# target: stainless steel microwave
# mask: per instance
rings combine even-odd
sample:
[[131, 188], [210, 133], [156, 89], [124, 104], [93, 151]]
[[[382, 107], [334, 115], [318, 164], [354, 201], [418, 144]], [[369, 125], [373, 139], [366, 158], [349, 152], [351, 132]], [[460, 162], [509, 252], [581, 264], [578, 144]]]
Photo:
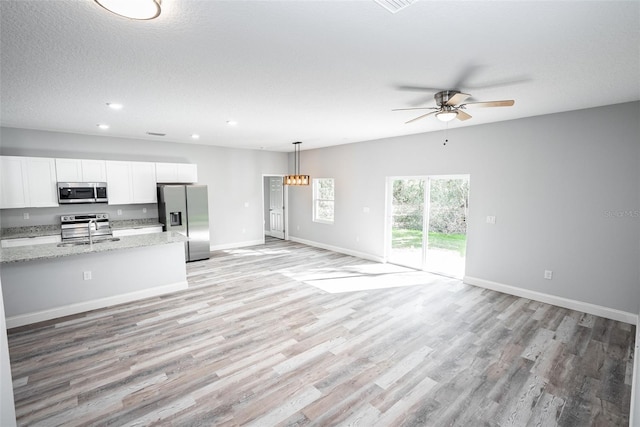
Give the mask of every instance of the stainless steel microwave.
[[107, 190], [107, 184], [103, 182], [90, 183], [84, 182], [80, 183], [76, 182], [58, 182], [58, 202], [61, 204], [86, 203], [108, 203]]

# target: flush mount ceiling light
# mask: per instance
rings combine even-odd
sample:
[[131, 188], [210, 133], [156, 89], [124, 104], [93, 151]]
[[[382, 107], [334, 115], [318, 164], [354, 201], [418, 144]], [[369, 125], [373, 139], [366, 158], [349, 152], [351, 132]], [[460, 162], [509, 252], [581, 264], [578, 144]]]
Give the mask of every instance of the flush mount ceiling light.
[[295, 175], [288, 175], [284, 176], [283, 181], [283, 185], [298, 186], [304, 186], [309, 185], [310, 178], [309, 175], [301, 175], [299, 170], [300, 168], [300, 159], [299, 161], [300, 153], [300, 146], [301, 142], [294, 142], [294, 167]]
[[97, 124], [97, 127], [103, 130], [105, 130], [109, 129], [109, 125], [105, 124]]
[[148, 20], [153, 19], [159, 16], [161, 12], [161, 0], [93, 0], [99, 5], [105, 9], [113, 13], [126, 18], [137, 20]]
[[118, 103], [106, 103], [106, 105], [110, 108], [114, 110], [119, 110], [123, 108], [123, 105]]
[[226, 122], [228, 126], [235, 126], [239, 123], [237, 121], [233, 120], [227, 120]]
[[200, 137], [200, 135], [198, 134], [192, 134], [191, 137], [193, 139], [199, 139]]

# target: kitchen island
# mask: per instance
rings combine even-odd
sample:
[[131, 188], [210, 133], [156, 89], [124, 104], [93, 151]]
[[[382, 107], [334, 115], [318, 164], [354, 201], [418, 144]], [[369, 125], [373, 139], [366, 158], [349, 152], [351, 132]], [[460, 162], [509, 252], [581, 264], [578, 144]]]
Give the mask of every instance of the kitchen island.
[[184, 242], [188, 239], [179, 233], [165, 232], [122, 237], [92, 244], [59, 247], [56, 243], [6, 248], [0, 249], [0, 273], [7, 326], [11, 328], [167, 293], [187, 288]]

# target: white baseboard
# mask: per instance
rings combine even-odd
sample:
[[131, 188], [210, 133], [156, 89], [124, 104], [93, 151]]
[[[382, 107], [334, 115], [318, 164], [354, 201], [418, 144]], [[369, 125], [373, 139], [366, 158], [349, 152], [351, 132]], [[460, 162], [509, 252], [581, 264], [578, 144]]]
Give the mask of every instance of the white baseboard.
[[63, 306], [31, 313], [22, 314], [6, 318], [6, 325], [7, 329], [26, 325], [71, 315], [133, 301], [165, 294], [189, 288], [188, 287], [188, 281], [183, 281], [176, 283], [155, 287], [125, 294], [112, 296]]
[[637, 426], [640, 419], [640, 390], [638, 389], [640, 386], [640, 357], [638, 357], [640, 350], [640, 328], [636, 324], [636, 332], [634, 350], [634, 361], [632, 379], [632, 381], [630, 411], [629, 426]]
[[232, 249], [244, 247], [264, 244], [264, 239], [258, 239], [260, 240], [255, 240], [240, 242], [226, 244], [220, 245], [210, 245], [210, 251], [224, 250], [228, 249]]
[[638, 324], [638, 315], [632, 313], [584, 302], [516, 287], [474, 277], [464, 276], [463, 282], [471, 285], [493, 290], [504, 293], [566, 308], [634, 325]]
[[329, 245], [324, 244], [295, 237], [289, 235], [289, 240], [300, 243], [328, 250], [369, 260], [377, 262], [385, 262], [383, 257], [381, 257], [366, 253]]

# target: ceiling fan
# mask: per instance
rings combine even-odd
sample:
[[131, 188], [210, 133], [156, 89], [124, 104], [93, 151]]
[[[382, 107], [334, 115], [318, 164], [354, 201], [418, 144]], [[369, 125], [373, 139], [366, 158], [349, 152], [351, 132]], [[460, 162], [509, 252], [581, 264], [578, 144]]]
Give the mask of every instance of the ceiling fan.
[[456, 119], [463, 121], [473, 117], [464, 111], [468, 107], [505, 107], [514, 106], [515, 100], [488, 101], [484, 102], [476, 102], [462, 103], [471, 96], [456, 90], [443, 90], [434, 95], [437, 107], [422, 107], [394, 109], [391, 111], [416, 110], [421, 110], [428, 109], [435, 110], [405, 122], [407, 124], [434, 114], [440, 121], [447, 122]]

